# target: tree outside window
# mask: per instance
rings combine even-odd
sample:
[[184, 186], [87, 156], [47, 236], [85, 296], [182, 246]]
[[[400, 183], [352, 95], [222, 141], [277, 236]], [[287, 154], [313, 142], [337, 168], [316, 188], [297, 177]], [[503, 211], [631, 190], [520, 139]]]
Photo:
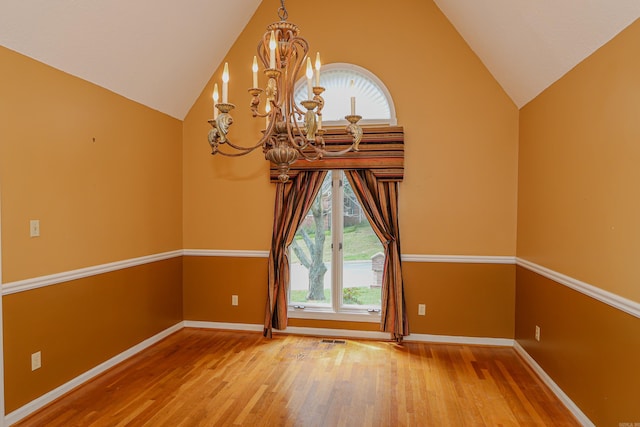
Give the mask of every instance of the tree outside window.
[[342, 171], [333, 171], [328, 174], [314, 202], [301, 226], [298, 230], [291, 246], [291, 278], [289, 298], [290, 305], [298, 309], [318, 309], [336, 312], [345, 311], [376, 311], [380, 309], [382, 269], [384, 258], [382, 245], [372, 229], [358, 201]]

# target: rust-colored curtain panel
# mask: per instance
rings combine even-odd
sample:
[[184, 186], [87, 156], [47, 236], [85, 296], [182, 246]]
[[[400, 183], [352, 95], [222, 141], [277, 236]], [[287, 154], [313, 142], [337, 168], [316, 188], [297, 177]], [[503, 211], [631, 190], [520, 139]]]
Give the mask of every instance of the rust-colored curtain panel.
[[381, 324], [381, 331], [389, 332], [394, 340], [401, 341], [409, 332], [408, 322], [405, 304], [403, 284], [398, 216], [398, 182], [378, 180], [371, 170], [346, 170], [345, 174], [349, 180], [355, 193], [359, 200], [374, 231], [384, 246], [385, 254], [385, 260], [382, 283]]
[[290, 267], [287, 248], [292, 243], [295, 234], [316, 196], [327, 173], [326, 171], [306, 171], [300, 173], [288, 183], [277, 183], [274, 216], [273, 234], [269, 257], [268, 272], [268, 290], [264, 329], [264, 336], [271, 337], [273, 328], [284, 329], [287, 325], [287, 290], [290, 278]]

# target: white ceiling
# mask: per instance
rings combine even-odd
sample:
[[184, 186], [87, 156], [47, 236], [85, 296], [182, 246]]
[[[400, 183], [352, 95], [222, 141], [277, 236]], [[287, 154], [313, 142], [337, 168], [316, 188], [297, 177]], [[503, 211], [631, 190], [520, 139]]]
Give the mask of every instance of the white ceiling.
[[633, 22], [640, 17], [640, 0], [434, 0], [462, 36], [518, 107], [522, 107]]
[[[21, 53], [179, 119], [183, 119], [224, 56], [257, 8], [261, 0], [92, 0], [0, 0], [0, 45]], [[519, 108], [525, 104], [640, 16], [640, 0], [434, 0]]]
[[184, 118], [209, 79], [260, 3], [258, 0], [0, 0], [0, 45], [21, 53], [179, 119]]

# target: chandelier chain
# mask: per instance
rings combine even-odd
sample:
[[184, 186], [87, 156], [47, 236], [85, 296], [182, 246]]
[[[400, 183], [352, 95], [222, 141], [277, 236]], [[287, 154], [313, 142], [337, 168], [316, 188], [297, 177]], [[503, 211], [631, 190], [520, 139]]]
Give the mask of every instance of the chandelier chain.
[[286, 2], [283, 0], [281, 0], [281, 6], [278, 10], [278, 14], [279, 18], [283, 21], [286, 21], [288, 18], [288, 13], [284, 4]]

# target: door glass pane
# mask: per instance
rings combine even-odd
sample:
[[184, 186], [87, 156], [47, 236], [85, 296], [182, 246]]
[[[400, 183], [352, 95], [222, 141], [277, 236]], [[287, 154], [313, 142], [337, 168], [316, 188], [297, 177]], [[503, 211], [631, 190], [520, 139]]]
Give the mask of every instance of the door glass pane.
[[331, 241], [332, 223], [331, 219], [332, 203], [331, 173], [328, 173], [319, 192], [301, 226], [298, 230], [290, 247], [290, 262], [291, 267], [289, 300], [292, 305], [314, 305], [331, 306]]
[[345, 177], [343, 181], [344, 200], [343, 205], [343, 272], [342, 301], [343, 305], [348, 305], [372, 308], [380, 308], [381, 298], [382, 271], [384, 263], [384, 250], [382, 245], [371, 227], [349, 182]]

